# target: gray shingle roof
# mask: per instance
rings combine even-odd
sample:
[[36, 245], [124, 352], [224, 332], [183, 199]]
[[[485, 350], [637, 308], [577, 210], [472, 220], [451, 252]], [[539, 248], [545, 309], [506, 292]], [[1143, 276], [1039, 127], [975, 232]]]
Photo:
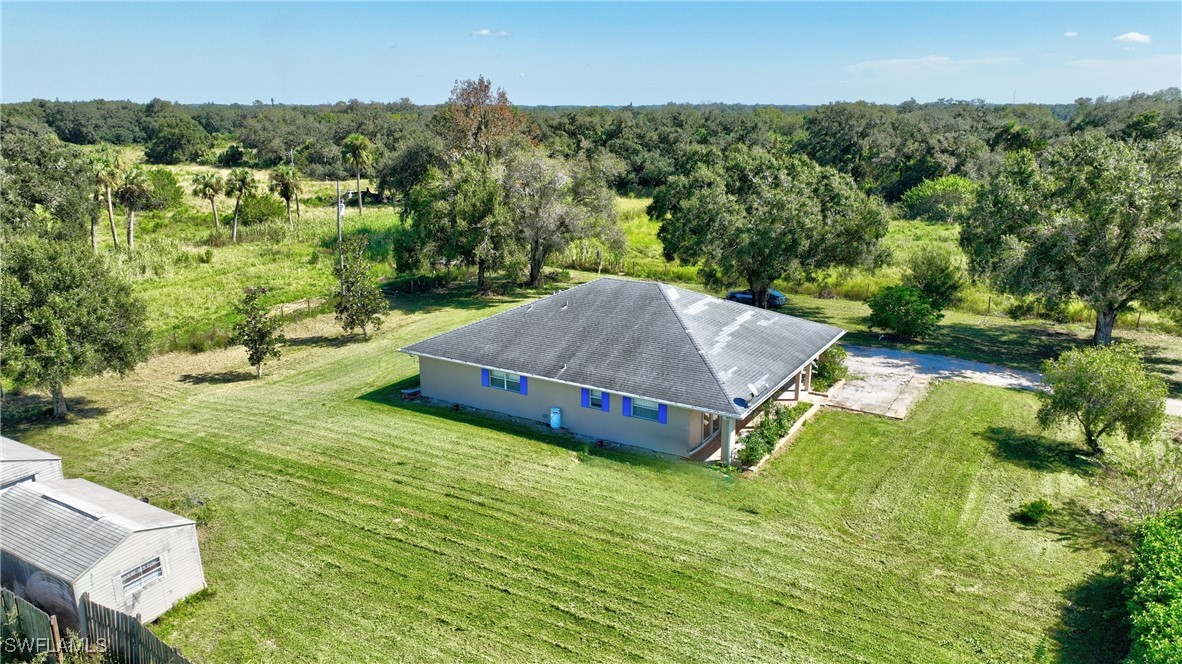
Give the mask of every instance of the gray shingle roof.
[[27, 445], [6, 437], [0, 435], [0, 463], [7, 461], [61, 460], [61, 457]]
[[609, 278], [601, 278], [402, 348], [406, 352], [518, 373], [740, 417], [845, 333], [839, 328], [760, 309], [660, 283]]
[[68, 581], [74, 581], [112, 551], [134, 532], [195, 523], [187, 519], [83, 479], [67, 479], [44, 482], [27, 482], [12, 486], [0, 494], [0, 549], [36, 567]]

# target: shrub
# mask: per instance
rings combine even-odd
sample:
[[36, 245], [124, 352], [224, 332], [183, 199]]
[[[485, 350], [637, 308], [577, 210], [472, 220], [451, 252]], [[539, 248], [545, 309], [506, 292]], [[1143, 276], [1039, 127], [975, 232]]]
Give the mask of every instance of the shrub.
[[763, 416], [752, 431], [742, 439], [743, 446], [738, 453], [738, 459], [742, 465], [750, 467], [756, 465], [775, 449], [776, 444], [788, 433], [792, 426], [811, 406], [806, 403], [799, 403], [791, 408], [775, 405], [765, 406]]
[[232, 168], [237, 167], [242, 165], [246, 158], [246, 154], [241, 147], [235, 144], [231, 144], [222, 152], [217, 157], [218, 164], [224, 167]]
[[180, 207], [184, 196], [184, 192], [174, 174], [169, 170], [162, 168], [150, 168], [145, 171], [149, 185], [150, 193], [143, 206], [142, 210], [166, 210]]
[[285, 218], [286, 213], [284, 204], [277, 198], [267, 195], [249, 195], [242, 198], [239, 215], [240, 225], [260, 225], [273, 221], [277, 221]]
[[1050, 502], [1044, 499], [1023, 503], [1019, 508], [1012, 516], [1013, 520], [1030, 525], [1037, 525], [1054, 512], [1054, 507]]
[[812, 380], [812, 388], [816, 391], [822, 392], [826, 391], [836, 383], [848, 377], [849, 371], [846, 365], [847, 352], [843, 347], [834, 345], [820, 355], [817, 360]]
[[1170, 663], [1182, 661], [1182, 509], [1162, 516], [1148, 519], [1139, 527], [1129, 575], [1128, 592], [1128, 607], [1131, 625], [1132, 646], [1126, 663]]
[[881, 290], [867, 301], [871, 311], [869, 319], [871, 328], [885, 330], [903, 338], [919, 339], [929, 335], [934, 329], [943, 316], [919, 289], [911, 286], [891, 286]]
[[927, 180], [907, 191], [902, 198], [904, 209], [908, 218], [948, 223], [959, 221], [974, 204], [979, 186], [976, 182], [962, 176], [950, 175], [931, 180]]
[[934, 249], [916, 254], [908, 261], [907, 270], [903, 278], [903, 284], [919, 289], [937, 310], [943, 310], [960, 303], [961, 293], [968, 283], [967, 271], [961, 258], [947, 249]]

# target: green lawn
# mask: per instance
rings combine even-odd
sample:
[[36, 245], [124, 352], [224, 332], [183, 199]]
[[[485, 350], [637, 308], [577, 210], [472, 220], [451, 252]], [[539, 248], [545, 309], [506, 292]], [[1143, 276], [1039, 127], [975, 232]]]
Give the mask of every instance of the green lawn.
[[[287, 332], [293, 343], [259, 380], [250, 379], [242, 349], [158, 356], [129, 377], [82, 380], [67, 390], [75, 414], [67, 424], [7, 423], [5, 434], [63, 455], [66, 471], [198, 517], [209, 592], [169, 613], [153, 629], [197, 661], [553, 661], [557, 660], [1014, 662], [1031, 660], [1114, 661], [1105, 626], [1092, 606], [1109, 588], [1096, 573], [1109, 554], [1087, 514], [1097, 499], [1067, 444], [1040, 437], [1033, 422], [1034, 396], [995, 388], [941, 383], [905, 422], [835, 412], [823, 414], [757, 478], [734, 478], [694, 464], [635, 453], [582, 449], [543, 431], [400, 402], [397, 388], [414, 380], [416, 364], [396, 347], [507, 308], [518, 301], [400, 295], [384, 328], [369, 343], [342, 342], [327, 316], [294, 324]], [[1018, 527], [1006, 517], [1020, 502], [1045, 497], [1063, 508], [1061, 522], [1044, 530]]]

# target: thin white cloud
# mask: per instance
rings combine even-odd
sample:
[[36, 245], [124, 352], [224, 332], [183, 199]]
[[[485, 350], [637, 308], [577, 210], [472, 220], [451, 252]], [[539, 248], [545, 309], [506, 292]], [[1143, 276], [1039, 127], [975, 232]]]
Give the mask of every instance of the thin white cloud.
[[471, 33], [472, 36], [481, 37], [506, 37], [510, 35], [507, 31], [499, 30], [493, 30], [486, 28], [481, 28], [483, 29], [476, 30]]
[[1078, 36], [1078, 32], [1072, 31], [1068, 31], [1064, 33], [1064, 37], [1071, 38], [1077, 37]]
[[928, 74], [955, 74], [963, 72], [966, 68], [978, 66], [1000, 65], [1014, 63], [1018, 59], [1011, 57], [993, 57], [966, 59], [957, 59], [946, 56], [930, 55], [916, 58], [889, 59], [866, 61], [846, 66], [845, 70], [850, 73], [883, 76], [908, 76]]
[[1129, 43], [1145, 44], [1151, 42], [1152, 40], [1150, 36], [1136, 32], [1127, 32], [1114, 38], [1114, 41]]

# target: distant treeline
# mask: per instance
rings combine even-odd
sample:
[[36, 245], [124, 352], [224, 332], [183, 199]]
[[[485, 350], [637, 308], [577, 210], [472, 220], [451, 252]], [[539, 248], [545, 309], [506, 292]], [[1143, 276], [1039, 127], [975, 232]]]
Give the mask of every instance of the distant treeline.
[[[923, 181], [956, 174], [982, 181], [995, 171], [1006, 153], [1024, 148], [1038, 152], [1076, 132], [1096, 130], [1128, 140], [1151, 139], [1182, 128], [1182, 96], [1176, 87], [1157, 92], [1118, 98], [1081, 98], [1074, 104], [989, 104], [979, 100], [908, 101], [897, 105], [840, 102], [816, 107], [722, 104], [604, 107], [519, 107], [527, 136], [562, 158], [606, 153], [620, 162], [612, 184], [620, 192], [648, 193], [666, 182], [698, 149], [724, 149], [733, 144], [796, 151], [851, 175], [866, 190], [892, 202]], [[372, 140], [378, 152], [370, 175], [397, 190], [397, 176], [382, 177], [382, 164], [406, 163], [408, 151], [421, 153], [437, 141], [431, 120], [439, 107], [414, 104], [406, 99], [390, 103], [339, 102], [331, 105], [179, 104], [156, 99], [147, 104], [100, 100], [81, 102], [34, 101], [3, 105], [4, 121], [43, 123], [63, 141], [76, 144], [144, 144], [150, 163], [200, 162], [220, 165], [270, 167], [290, 160], [309, 178], [345, 177], [351, 173], [340, 158], [344, 137], [356, 132]]]

